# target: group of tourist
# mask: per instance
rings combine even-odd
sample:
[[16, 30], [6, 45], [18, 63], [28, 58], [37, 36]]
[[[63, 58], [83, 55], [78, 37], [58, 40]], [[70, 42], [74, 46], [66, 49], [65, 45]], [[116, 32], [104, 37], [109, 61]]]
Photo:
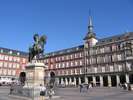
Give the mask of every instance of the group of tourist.
[[88, 89], [92, 88], [93, 84], [92, 86], [92, 83], [87, 84], [83, 83], [79, 85], [80, 89], [80, 92], [85, 92], [86, 91], [87, 93]]
[[126, 82], [123, 84], [119, 83], [120, 88], [124, 88], [122, 89], [127, 90], [131, 91], [132, 90], [131, 85], [130, 83], [126, 83]]
[[44, 96], [48, 95], [50, 100], [52, 99], [52, 97], [55, 93], [53, 89], [53, 87], [49, 87], [49, 89], [48, 89], [44, 86], [41, 84], [40, 85], [40, 97], [41, 99], [39, 100], [44, 100]]

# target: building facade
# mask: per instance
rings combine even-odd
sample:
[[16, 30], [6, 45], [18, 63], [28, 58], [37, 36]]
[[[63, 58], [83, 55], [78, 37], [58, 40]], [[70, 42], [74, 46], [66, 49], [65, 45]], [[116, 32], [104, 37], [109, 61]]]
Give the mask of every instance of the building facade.
[[25, 70], [25, 66], [28, 61], [27, 57], [28, 57], [27, 53], [15, 50], [13, 50], [5, 48], [0, 48], [0, 81], [3, 82], [7, 82], [13, 79], [15, 79], [19, 77], [20, 73], [21, 72]]
[[[96, 35], [93, 30], [93, 26], [91, 17], [89, 17], [89, 20], [88, 31], [84, 39], [84, 44], [70, 48], [45, 54], [43, 58], [40, 59], [40, 63], [41, 61], [49, 67], [45, 70], [45, 78], [47, 81], [50, 77], [54, 77], [56, 80], [56, 84], [68, 85], [68, 86], [72, 85], [76, 86], [82, 83], [93, 83], [93, 85], [98, 86], [118, 86], [120, 82], [121, 83], [129, 83], [133, 84], [133, 32], [127, 32], [123, 34], [118, 35], [105, 38], [101, 39], [97, 39]], [[9, 80], [12, 78], [18, 78], [21, 74], [24, 78], [25, 76], [25, 65], [27, 64], [28, 60], [28, 54], [24, 52], [8, 49], [4, 48], [0, 48], [0, 79], [5, 80]]]
[[45, 72], [46, 73], [45, 78], [50, 77], [51, 73], [55, 75], [57, 84], [74, 85], [78, 85], [82, 83], [90, 83], [90, 82], [97, 86], [118, 86], [120, 82], [121, 83], [127, 82], [128, 83], [133, 83], [133, 32], [128, 32], [123, 34], [105, 38], [101, 39], [96, 39], [96, 35], [93, 31], [93, 26], [91, 16], [89, 19], [88, 32], [84, 39], [84, 44], [79, 46], [49, 53], [45, 54], [44, 59], [43, 57], [40, 61], [46, 64], [48, 67]]

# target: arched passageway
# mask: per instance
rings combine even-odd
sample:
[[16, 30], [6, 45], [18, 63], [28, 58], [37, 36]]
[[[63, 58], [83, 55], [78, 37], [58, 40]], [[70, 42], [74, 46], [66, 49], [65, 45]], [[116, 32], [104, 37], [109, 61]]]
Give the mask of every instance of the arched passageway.
[[24, 85], [26, 80], [26, 73], [25, 72], [21, 72], [19, 76], [20, 83]]

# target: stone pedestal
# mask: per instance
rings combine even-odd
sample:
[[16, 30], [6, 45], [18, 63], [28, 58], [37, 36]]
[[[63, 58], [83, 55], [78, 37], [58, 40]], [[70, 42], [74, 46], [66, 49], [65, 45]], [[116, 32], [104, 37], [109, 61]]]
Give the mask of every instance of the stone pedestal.
[[28, 65], [27, 63], [26, 70], [26, 77], [27, 81], [26, 82], [26, 86], [32, 87], [39, 86], [40, 86], [40, 84], [44, 85], [44, 69], [47, 67], [42, 63], [29, 63]]
[[43, 87], [44, 85], [44, 75], [45, 75], [44, 71], [46, 67], [47, 66], [42, 63], [36, 62], [34, 63], [30, 63], [26, 65], [26, 80], [24, 88], [26, 88], [30, 90], [31, 90], [29, 94], [31, 94], [32, 98], [32, 100], [39, 100], [40, 92], [40, 85], [41, 83]]

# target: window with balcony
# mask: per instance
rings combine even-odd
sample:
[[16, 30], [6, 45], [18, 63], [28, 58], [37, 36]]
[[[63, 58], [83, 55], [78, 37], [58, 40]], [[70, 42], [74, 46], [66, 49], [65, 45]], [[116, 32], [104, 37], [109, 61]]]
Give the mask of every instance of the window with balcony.
[[122, 65], [118, 65], [118, 71], [122, 71]]
[[3, 69], [3, 75], [7, 75], [7, 69]]
[[12, 61], [12, 56], [9, 56], [9, 61]]
[[69, 67], [69, 62], [66, 62], [66, 67]]
[[78, 66], [78, 61], [75, 61], [75, 66]]
[[2, 75], [2, 69], [0, 69], [0, 75]]
[[3, 67], [3, 62], [0, 62], [0, 67]]
[[12, 75], [15, 76], [16, 75], [16, 71], [14, 70], [12, 70]]
[[11, 70], [9, 69], [8, 71], [8, 75], [11, 75]]
[[1, 55], [0, 53], [0, 60], [4, 60], [4, 55]]
[[114, 70], [113, 66], [111, 64], [110, 66], [110, 72], [113, 72]]
[[94, 67], [94, 73], [97, 73], [97, 67]]
[[20, 68], [19, 64], [16, 64], [16, 68], [19, 69]]
[[5, 60], [8, 60], [8, 56], [6, 54], [5, 56]]
[[84, 65], [83, 64], [82, 60], [80, 60], [80, 66]]
[[105, 67], [102, 67], [102, 72], [105, 72]]
[[65, 68], [65, 63], [62, 63], [62, 68]]
[[4, 62], [4, 67], [7, 67], [8, 63], [7, 65], [7, 62]]

